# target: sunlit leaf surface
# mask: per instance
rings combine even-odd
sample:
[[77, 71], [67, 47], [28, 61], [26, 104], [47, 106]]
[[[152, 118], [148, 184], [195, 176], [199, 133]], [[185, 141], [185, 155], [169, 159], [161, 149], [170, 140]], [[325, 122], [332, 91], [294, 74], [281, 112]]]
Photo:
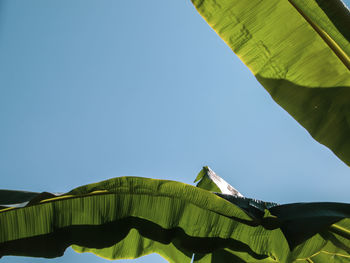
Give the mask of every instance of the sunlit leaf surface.
[[349, 11], [340, 0], [272, 0], [268, 1], [252, 0], [247, 1], [235, 0], [192, 0], [198, 11], [209, 24], [242, 60], [270, 94], [272, 98], [294, 117], [316, 140], [330, 148], [336, 155], [350, 166], [350, 43], [350, 16]]
[[338, 262], [342, 262], [350, 256], [348, 248], [350, 244], [350, 205], [337, 203], [305, 203], [280, 205], [232, 195], [212, 192], [179, 182], [135, 177], [121, 177], [77, 188], [63, 195], [47, 198], [47, 193], [38, 195], [23, 208], [1, 208], [0, 213], [0, 255], [18, 255], [40, 257], [57, 257], [62, 255], [67, 247], [72, 245], [77, 252], [92, 252], [99, 256], [110, 259], [134, 258], [157, 252], [170, 262], [190, 262], [194, 253], [196, 262], [267, 262], [290, 262], [310, 259], [316, 262]]

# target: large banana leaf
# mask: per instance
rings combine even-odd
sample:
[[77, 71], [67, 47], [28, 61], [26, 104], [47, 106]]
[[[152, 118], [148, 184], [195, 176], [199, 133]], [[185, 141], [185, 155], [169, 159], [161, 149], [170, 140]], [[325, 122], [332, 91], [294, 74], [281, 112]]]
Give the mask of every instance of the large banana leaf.
[[[91, 252], [108, 259], [134, 258], [154, 252], [159, 253], [170, 262], [191, 262], [192, 254], [196, 263], [217, 262], [348, 262], [350, 258], [350, 205], [338, 203], [304, 203], [279, 205], [243, 197], [239, 192], [205, 168], [197, 178], [201, 182], [195, 187], [178, 182], [132, 177], [122, 177], [80, 187], [60, 196], [47, 193], [36, 193], [4, 190], [0, 191], [0, 256], [11, 255], [35, 256], [47, 258], [61, 256], [67, 247], [72, 245], [77, 252]], [[243, 60], [269, 92], [273, 98], [289, 112], [320, 142], [332, 149], [341, 159], [350, 165], [350, 140], [349, 97], [350, 93], [348, 12], [339, 1], [255, 0], [192, 0], [196, 7], [208, 22]]]
[[274, 100], [293, 116], [316, 140], [330, 148], [335, 154], [350, 166], [350, 42], [350, 16], [349, 11], [340, 0], [270, 0], [266, 1], [256, 0], [191, 0], [199, 12], [209, 24], [251, 70], [258, 80], [270, 94]]
[[77, 252], [92, 252], [102, 257], [111, 259], [134, 258], [154, 252], [159, 253], [170, 262], [190, 262], [194, 252], [196, 262], [306, 262], [310, 259], [314, 262], [344, 262], [350, 258], [350, 205], [333, 203], [318, 203], [281, 205], [266, 203], [243, 197], [212, 192], [178, 182], [134, 177], [121, 177], [80, 187], [60, 196], [36, 194], [33, 199], [27, 198], [28, 203], [26, 207], [1, 208], [0, 213], [0, 256], [15, 255], [45, 257], [54, 257], [61, 256], [66, 248], [71, 245]]

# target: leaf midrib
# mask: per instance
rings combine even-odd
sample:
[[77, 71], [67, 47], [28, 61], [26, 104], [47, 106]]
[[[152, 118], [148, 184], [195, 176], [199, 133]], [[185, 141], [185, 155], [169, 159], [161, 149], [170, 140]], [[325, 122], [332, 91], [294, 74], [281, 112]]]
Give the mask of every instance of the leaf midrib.
[[328, 46], [344, 65], [350, 72], [350, 59], [342, 48], [337, 44], [335, 40], [331, 38], [327, 32], [326, 32], [316, 24], [295, 4], [290, 0], [287, 1], [296, 9], [296, 10], [308, 23], [317, 33], [324, 41]]

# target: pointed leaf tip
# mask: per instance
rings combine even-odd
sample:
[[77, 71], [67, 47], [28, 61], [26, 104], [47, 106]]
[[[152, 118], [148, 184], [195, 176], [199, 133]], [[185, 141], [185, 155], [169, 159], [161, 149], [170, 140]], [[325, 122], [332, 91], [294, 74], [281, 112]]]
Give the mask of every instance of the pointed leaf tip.
[[195, 182], [199, 181], [196, 186], [203, 189], [214, 192], [232, 195], [234, 196], [243, 197], [243, 195], [223, 179], [214, 172], [210, 167], [206, 166], [199, 172], [199, 173], [196, 178]]

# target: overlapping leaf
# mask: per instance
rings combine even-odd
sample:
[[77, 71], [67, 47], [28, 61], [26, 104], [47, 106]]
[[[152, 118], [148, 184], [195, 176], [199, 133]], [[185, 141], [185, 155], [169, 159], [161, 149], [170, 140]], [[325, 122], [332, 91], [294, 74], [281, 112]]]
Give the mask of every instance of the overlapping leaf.
[[[349, 225], [350, 205], [339, 203], [297, 203], [284, 205], [247, 198], [237, 194], [238, 191], [217, 175], [208, 167], [203, 167], [195, 180], [200, 182], [196, 186], [207, 190], [217, 192], [216, 194], [238, 206], [253, 218], [258, 219], [263, 217], [262, 224], [266, 229], [273, 229], [277, 227], [281, 229], [288, 243], [290, 252], [286, 262], [348, 262], [350, 259], [349, 254], [343, 253], [339, 250], [342, 248], [349, 253], [350, 251], [350, 238]], [[194, 262], [276, 262], [273, 258], [269, 258], [250, 260], [245, 253], [234, 252], [227, 248], [223, 248], [204, 255], [196, 254]], [[323, 243], [316, 236], [321, 235], [324, 243], [328, 243], [321, 250], [315, 251], [313, 246], [318, 246]], [[233, 193], [228, 194], [224, 194], [222, 190], [234, 189]], [[334, 234], [338, 234], [336, 238]]]
[[[268, 210], [261, 206], [254, 207], [261, 212], [246, 209], [254, 203], [243, 197], [218, 195], [206, 190], [177, 182], [133, 177], [121, 177], [77, 188], [64, 195], [47, 199], [43, 194], [23, 208], [5, 208], [0, 211], [0, 255], [17, 255], [47, 257], [61, 256], [66, 248], [71, 245], [77, 252], [92, 252], [100, 256], [111, 259], [134, 258], [154, 252], [159, 253], [170, 262], [190, 262], [194, 252], [196, 262], [225, 262], [229, 259], [233, 262], [290, 262], [310, 258], [328, 262], [329, 258], [339, 258], [339, 262], [349, 257], [350, 206], [345, 204], [294, 204], [282, 206], [272, 206]], [[318, 225], [305, 234], [304, 229], [314, 225]], [[230, 201], [230, 197], [238, 199]]]
[[[80, 187], [59, 197], [48, 193], [36, 193], [0, 191], [0, 255], [17, 255], [47, 257], [58, 257], [71, 244], [77, 252], [91, 252], [110, 259], [133, 258], [155, 252], [160, 254], [171, 262], [190, 262], [193, 254], [197, 263], [214, 262], [346, 262], [350, 260], [350, 205], [337, 203], [307, 203], [279, 205], [242, 197], [239, 192], [220, 178], [208, 173], [209, 169], [205, 168], [197, 179], [201, 180], [198, 185], [205, 190], [177, 182], [131, 177], [116, 178], [99, 183]], [[307, 1], [291, 0], [251, 1], [227, 0], [192, 0], [199, 12], [250, 68], [274, 99], [289, 112], [320, 142], [332, 149], [341, 159], [350, 165], [350, 106], [349, 43], [348, 12], [339, 1], [311, 0]], [[6, 208], [6, 205], [20, 203], [25, 207]], [[213, 194], [210, 190], [224, 193]]]
[[336, 155], [346, 163], [350, 165], [350, 29], [350, 16], [349, 11], [340, 0], [271, 0], [267, 1], [253, 0], [192, 0], [193, 4], [208, 23], [242, 60], [250, 69], [259, 81], [271, 95], [273, 99], [292, 115], [316, 140], [330, 148]]

